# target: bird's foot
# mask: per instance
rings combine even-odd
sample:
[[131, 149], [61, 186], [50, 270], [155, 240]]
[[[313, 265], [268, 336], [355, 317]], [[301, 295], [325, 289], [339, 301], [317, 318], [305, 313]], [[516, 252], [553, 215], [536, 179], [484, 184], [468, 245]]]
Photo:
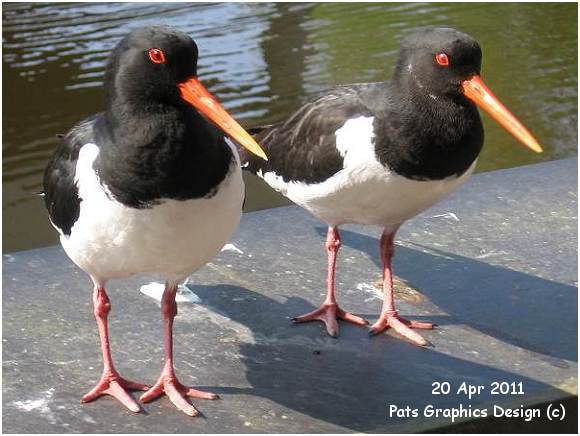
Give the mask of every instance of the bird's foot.
[[183, 385], [176, 378], [174, 374], [169, 375], [162, 373], [157, 382], [147, 391], [139, 399], [145, 403], [153, 400], [165, 394], [175, 406], [186, 414], [193, 417], [199, 414], [198, 410], [186, 400], [186, 397], [213, 400], [220, 398], [217, 394], [194, 389]]
[[338, 319], [358, 325], [366, 325], [369, 323], [362, 318], [354, 315], [341, 309], [336, 303], [324, 303], [317, 309], [311, 312], [292, 319], [296, 323], [300, 323], [318, 320], [323, 322], [326, 326], [327, 331], [330, 336], [334, 337], [338, 336]]
[[100, 380], [95, 387], [81, 398], [82, 403], [90, 402], [103, 395], [109, 395], [115, 398], [129, 410], [136, 413], [141, 411], [141, 409], [137, 402], [127, 393], [127, 390], [146, 390], [149, 388], [147, 385], [130, 381], [120, 377], [116, 371], [104, 372]]
[[374, 335], [378, 334], [390, 328], [414, 344], [421, 346], [428, 346], [432, 345], [429, 341], [425, 340], [422, 336], [412, 330], [413, 328], [420, 329], [434, 329], [434, 323], [408, 320], [398, 315], [397, 311], [387, 311], [382, 313], [378, 320], [370, 327], [369, 335]]

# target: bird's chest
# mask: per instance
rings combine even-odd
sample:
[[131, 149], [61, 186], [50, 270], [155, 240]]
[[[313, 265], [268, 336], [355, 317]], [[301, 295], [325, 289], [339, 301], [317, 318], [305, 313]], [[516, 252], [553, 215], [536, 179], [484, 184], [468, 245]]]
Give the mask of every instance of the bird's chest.
[[431, 107], [429, 112], [415, 111], [421, 115], [411, 114], [402, 121], [400, 117], [384, 118], [377, 120], [377, 157], [382, 164], [399, 174], [413, 180], [441, 180], [464, 174], [472, 165], [477, 158], [483, 145], [483, 128], [477, 111], [474, 107], [453, 106], [453, 108], [439, 111], [437, 107]]

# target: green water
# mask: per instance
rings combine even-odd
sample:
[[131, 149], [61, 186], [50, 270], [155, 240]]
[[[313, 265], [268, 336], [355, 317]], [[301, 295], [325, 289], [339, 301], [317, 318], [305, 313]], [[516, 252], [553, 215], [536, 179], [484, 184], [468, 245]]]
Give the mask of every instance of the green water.
[[[329, 3], [307, 4], [262, 3], [188, 4], [184, 3], [4, 4], [3, 8], [3, 252], [25, 249], [57, 243], [56, 233], [49, 224], [41, 200], [32, 194], [40, 189], [43, 169], [56, 144], [55, 134], [66, 132], [73, 124], [103, 108], [102, 79], [107, 55], [119, 39], [134, 27], [153, 24], [169, 24], [184, 30], [195, 38], [200, 48], [199, 78], [245, 126], [279, 120], [291, 112], [308, 95], [334, 84], [385, 80], [390, 74], [400, 39], [412, 29], [427, 25], [448, 25], [469, 33], [481, 43], [484, 58], [482, 76], [490, 88], [534, 133], [545, 148], [545, 154], [536, 155], [519, 146], [508, 134], [485, 116], [486, 142], [478, 167], [479, 172], [577, 155], [577, 27], [577, 4], [551, 3], [442, 3]], [[246, 209], [251, 210], [285, 204], [284, 200], [255, 178], [249, 177]]]

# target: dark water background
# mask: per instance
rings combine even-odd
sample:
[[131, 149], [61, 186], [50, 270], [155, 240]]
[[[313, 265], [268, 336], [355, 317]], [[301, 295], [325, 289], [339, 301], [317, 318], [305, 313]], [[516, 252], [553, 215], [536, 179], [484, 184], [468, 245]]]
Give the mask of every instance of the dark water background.
[[[438, 4], [404, 3], [320, 3], [316, 4], [252, 3], [207, 4], [193, 3], [6, 4], [2, 6], [3, 30], [3, 131], [3, 251], [7, 252], [57, 243], [56, 233], [50, 226], [40, 198], [32, 194], [40, 189], [43, 169], [56, 144], [56, 133], [65, 133], [74, 123], [103, 108], [102, 78], [107, 55], [120, 38], [133, 28], [144, 25], [166, 24], [178, 27], [195, 38], [200, 49], [199, 76], [230, 112], [246, 126], [278, 120], [295, 108], [309, 94], [335, 84], [384, 80], [390, 75], [399, 41], [410, 30], [423, 25], [448, 25], [466, 32], [478, 39], [483, 49], [483, 79], [496, 94], [533, 131], [545, 148], [545, 154], [536, 155], [517, 145], [514, 139], [484, 116], [486, 143], [478, 171], [509, 167], [577, 155], [577, 4], [458, 3]], [[284, 204], [284, 200], [255, 178], [248, 178], [247, 211]]]

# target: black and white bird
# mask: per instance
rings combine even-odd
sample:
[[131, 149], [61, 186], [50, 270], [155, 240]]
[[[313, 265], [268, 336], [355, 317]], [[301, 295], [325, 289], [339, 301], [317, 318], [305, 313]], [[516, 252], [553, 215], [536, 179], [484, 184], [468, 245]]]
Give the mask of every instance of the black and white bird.
[[[178, 409], [193, 417], [198, 413], [185, 397], [216, 399], [217, 395], [183, 386], [175, 377], [172, 348], [172, 324], [177, 311], [175, 300], [177, 285], [217, 254], [238, 225], [245, 195], [238, 154], [229, 137], [264, 159], [264, 153], [248, 133], [234, 121], [197, 79], [198, 47], [189, 36], [172, 28], [156, 26], [133, 30], [114, 48], [108, 63], [104, 82], [106, 104], [105, 111], [90, 117], [75, 126], [65, 135], [48, 165], [44, 175], [44, 198], [51, 222], [60, 234], [60, 241], [68, 256], [91, 277], [94, 285], [93, 300], [103, 356], [104, 369], [100, 382], [81, 399], [85, 403], [105, 394], [113, 396], [132, 411], [138, 412], [141, 408], [126, 390], [148, 390], [140, 398], [145, 402], [166, 394]], [[166, 281], [161, 307], [164, 321], [165, 364], [157, 383], [152, 387], [123, 379], [112, 364], [107, 326], [107, 316], [111, 306], [105, 290], [108, 280], [126, 277], [139, 273], [155, 273]]]
[[384, 301], [380, 317], [371, 327], [371, 335], [391, 328], [417, 345], [428, 345], [427, 341], [411, 328], [432, 328], [434, 324], [407, 320], [397, 313], [394, 300], [391, 266], [396, 231], [403, 223], [439, 201], [464, 183], [472, 173], [483, 144], [483, 129], [476, 105], [484, 110], [535, 153], [543, 151], [538, 143], [481, 81], [480, 72], [482, 52], [479, 45], [472, 37], [451, 28], [427, 28], [416, 31], [403, 40], [391, 79], [385, 82], [355, 84], [335, 87], [309, 100], [283, 122], [250, 130], [268, 154], [267, 162], [242, 152], [242, 164], [267, 182], [270, 186], [326, 223], [328, 227], [326, 245], [328, 256], [327, 297], [318, 310], [295, 318], [296, 322], [323, 321], [331, 337], [338, 334], [337, 318], [363, 326], [366, 321], [341, 309], [335, 297], [335, 275], [336, 257], [341, 243], [338, 227], [347, 223], [378, 225], [384, 229], [380, 242], [380, 253], [384, 268], [383, 281]]

